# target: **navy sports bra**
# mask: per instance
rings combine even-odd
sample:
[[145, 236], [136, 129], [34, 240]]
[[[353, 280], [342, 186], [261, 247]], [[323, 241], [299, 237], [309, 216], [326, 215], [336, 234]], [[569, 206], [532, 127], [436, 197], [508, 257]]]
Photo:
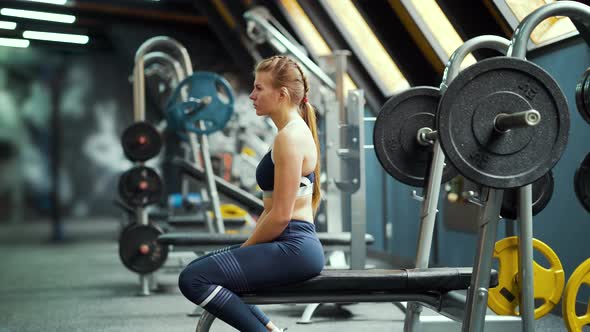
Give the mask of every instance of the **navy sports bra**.
[[[274, 161], [272, 146], [264, 156], [256, 168], [256, 180], [259, 186], [263, 191], [263, 198], [271, 198], [274, 187], [274, 176], [275, 172]], [[302, 176], [300, 180], [300, 186], [297, 193], [297, 197], [305, 196], [313, 194], [313, 186], [315, 175], [313, 172], [306, 176]], [[297, 121], [291, 121], [287, 126], [295, 122]]]

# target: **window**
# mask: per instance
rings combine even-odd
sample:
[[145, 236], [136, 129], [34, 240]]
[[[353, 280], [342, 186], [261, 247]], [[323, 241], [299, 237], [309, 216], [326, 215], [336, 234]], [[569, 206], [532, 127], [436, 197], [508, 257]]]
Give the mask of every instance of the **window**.
[[[452, 53], [465, 42], [462, 39], [456, 31], [444, 13], [438, 5], [435, 0], [402, 0], [402, 3], [408, 13], [422, 33], [441, 61], [445, 65]], [[472, 55], [468, 55], [463, 61], [462, 68], [475, 63], [476, 59]], [[389, 0], [393, 8], [393, 3], [400, 0]]]
[[[550, 17], [540, 23], [533, 31], [531, 35], [531, 40], [533, 44], [529, 49], [546, 45], [569, 37], [577, 34], [578, 32], [571, 20], [567, 17]], [[524, 18], [536, 9], [544, 5], [555, 2], [555, 0], [493, 0], [495, 7], [501, 14], [512, 29], [513, 31]]]
[[[279, 0], [285, 11], [288, 19], [295, 29], [307, 48], [314, 56], [318, 57], [330, 55], [332, 51], [299, 4], [296, 0]], [[345, 91], [358, 88], [356, 86], [348, 74], [345, 76], [344, 87]]]
[[350, 0], [320, 0], [322, 4], [351, 47], [353, 51], [358, 57], [386, 97], [397, 91], [410, 87], [408, 82], [355, 6]]

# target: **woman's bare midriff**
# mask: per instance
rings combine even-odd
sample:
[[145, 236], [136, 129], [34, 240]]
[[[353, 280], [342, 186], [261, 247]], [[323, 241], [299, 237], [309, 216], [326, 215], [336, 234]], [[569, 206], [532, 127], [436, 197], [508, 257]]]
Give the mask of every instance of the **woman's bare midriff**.
[[[309, 196], [297, 197], [294, 206], [292, 217], [291, 219], [301, 220], [313, 223], [312, 199], [312, 195], [307, 195]], [[271, 196], [271, 198], [266, 198], [263, 200], [264, 206], [264, 211], [270, 211], [272, 207], [273, 200]]]

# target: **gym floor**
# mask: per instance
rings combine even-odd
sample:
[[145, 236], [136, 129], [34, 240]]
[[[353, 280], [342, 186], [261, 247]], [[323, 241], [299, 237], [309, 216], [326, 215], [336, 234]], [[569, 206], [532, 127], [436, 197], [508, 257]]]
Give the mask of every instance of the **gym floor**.
[[[182, 296], [176, 286], [178, 272], [159, 275], [158, 279], [163, 286], [158, 291], [147, 297], [137, 296], [139, 285], [137, 276], [125, 268], [119, 261], [117, 239], [119, 227], [116, 221], [104, 220], [67, 222], [64, 227], [68, 240], [63, 244], [50, 244], [47, 240], [50, 229], [48, 222], [22, 225], [0, 225], [0, 260], [3, 266], [0, 270], [0, 332], [49, 331], [139, 331], [195, 331], [197, 318], [187, 316], [196, 307]], [[302, 331], [357, 331], [362, 330], [403, 331], [403, 312], [391, 304], [355, 304], [339, 309], [331, 304], [318, 308], [312, 325], [301, 325], [295, 324], [306, 306], [273, 305], [261, 307], [280, 327], [288, 327], [289, 332]], [[550, 315], [537, 321], [537, 331], [565, 331], [562, 319], [558, 316]], [[211, 330], [215, 332], [236, 331], [218, 320]], [[380, 267], [389, 267], [386, 262], [370, 259], [370, 263]], [[434, 315], [433, 311], [425, 310], [425, 315]]]

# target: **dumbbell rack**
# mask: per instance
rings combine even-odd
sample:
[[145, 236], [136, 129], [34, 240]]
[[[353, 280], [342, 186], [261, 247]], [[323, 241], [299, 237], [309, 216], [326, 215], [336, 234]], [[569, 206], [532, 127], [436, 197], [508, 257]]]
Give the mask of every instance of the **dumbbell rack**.
[[[175, 50], [182, 60], [173, 62], [179, 83], [168, 103], [167, 116], [168, 126], [171, 130], [175, 130], [189, 142], [194, 162], [204, 169], [206, 184], [206, 196], [211, 205], [214, 222], [206, 215], [206, 219], [210, 232], [225, 233], [220, 201], [216, 186], [206, 134], [225, 125], [233, 111], [233, 94], [228, 83], [221, 76], [207, 72], [198, 72], [193, 74], [191, 62], [187, 50], [175, 40], [168, 37], [160, 36], [149, 39], [141, 45], [136, 53], [133, 75], [134, 109], [134, 123], [126, 132], [132, 132], [130, 142], [140, 149], [146, 149], [149, 141], [160, 139], [160, 132], [145, 122], [145, 60], [154, 55], [153, 49], [163, 47]], [[158, 154], [161, 146], [161, 141], [154, 154], [129, 159], [135, 163], [134, 168], [123, 175], [120, 179], [130, 178], [129, 173], [135, 172], [133, 177], [126, 186], [120, 186], [120, 193], [127, 194], [125, 198], [134, 199], [133, 214], [136, 222], [124, 229], [121, 236], [119, 254], [125, 266], [140, 275], [141, 295], [149, 295], [150, 289], [156, 285], [153, 273], [166, 262], [169, 248], [158, 243], [158, 238], [163, 232], [157, 227], [150, 224], [146, 206], [159, 201], [162, 190], [162, 185], [158, 174], [153, 170], [144, 166], [144, 162]], [[215, 97], [212, 89], [224, 88], [225, 96], [218, 89]], [[216, 112], [217, 108], [225, 107], [225, 112]], [[201, 98], [197, 92], [201, 90], [206, 95]], [[187, 187], [183, 184], [183, 194]], [[189, 86], [191, 99], [188, 97]]]
[[[157, 48], [170, 48], [176, 50], [180, 57], [183, 71], [178, 68], [177, 61], [175, 67], [177, 76], [180, 81], [192, 73], [192, 65], [187, 50], [177, 41], [168, 37], [160, 36], [149, 39], [143, 43], [136, 52], [135, 59], [135, 65], [133, 71], [133, 89], [134, 111], [134, 119], [135, 123], [140, 123], [145, 122], [145, 60], [154, 53], [153, 50]], [[135, 271], [139, 274], [140, 282], [140, 295], [146, 296], [150, 294], [150, 290], [155, 288], [157, 284], [153, 272], [163, 264], [167, 256], [168, 248], [166, 248], [155, 245], [151, 248], [157, 248], [160, 252], [158, 256], [154, 256], [154, 262], [149, 268], [143, 271]], [[146, 209], [146, 205], [141, 204], [134, 207], [134, 212], [136, 221], [135, 225], [149, 225], [148, 213]], [[141, 254], [148, 255], [156, 255], [153, 253], [147, 253], [141, 252]], [[139, 250], [145, 249], [146, 245], [142, 245]], [[137, 163], [142, 165], [145, 160]], [[204, 136], [205, 144], [207, 138]], [[156, 238], [158, 234], [153, 234]], [[155, 239], [150, 240], [155, 242]]]

